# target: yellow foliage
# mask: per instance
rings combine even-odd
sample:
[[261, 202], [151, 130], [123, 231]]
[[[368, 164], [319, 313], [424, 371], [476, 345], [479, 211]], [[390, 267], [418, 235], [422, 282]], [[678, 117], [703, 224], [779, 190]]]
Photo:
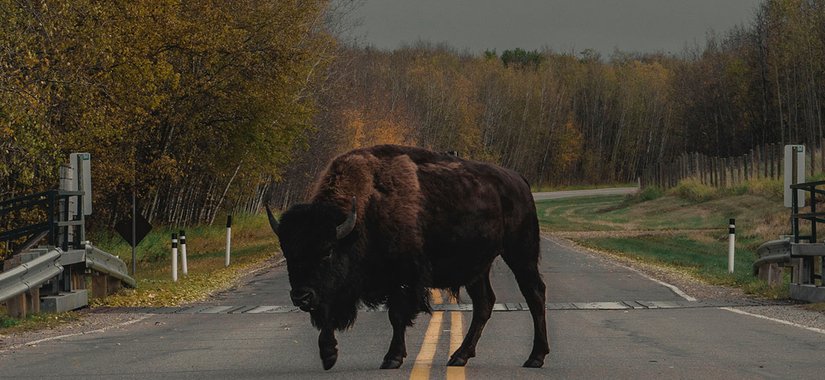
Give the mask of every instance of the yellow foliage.
[[407, 127], [393, 118], [391, 114], [383, 117], [373, 119], [366, 121], [362, 111], [353, 109], [348, 109], [342, 112], [342, 122], [346, 131], [349, 136], [346, 149], [352, 149], [380, 144], [409, 144], [410, 142], [407, 136]]
[[580, 161], [582, 152], [583, 136], [579, 128], [571, 118], [561, 130], [559, 148], [559, 153], [558, 157], [560, 166], [565, 170], [570, 170]]

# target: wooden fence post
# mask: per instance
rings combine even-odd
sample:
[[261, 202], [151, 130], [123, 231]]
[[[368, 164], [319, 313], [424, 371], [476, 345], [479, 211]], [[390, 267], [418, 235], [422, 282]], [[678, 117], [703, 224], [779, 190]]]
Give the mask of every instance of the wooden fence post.
[[825, 172], [825, 137], [820, 140], [819, 148], [821, 162], [820, 171], [821, 172]]
[[760, 146], [757, 146], [755, 152], [755, 160], [756, 178], [759, 179], [764, 178], [762, 170], [762, 163], [763, 157], [762, 150]]
[[722, 158], [722, 187], [724, 188], [728, 188], [729, 186], [729, 179], [728, 170], [730, 167], [730, 159], [728, 158]]
[[806, 161], [805, 170], [809, 173], [805, 176], [808, 177], [813, 176], [814, 170], [814, 158], [813, 153], [814, 151], [812, 145], [810, 150], [806, 148]]
[[709, 183], [711, 187], [715, 187], [716, 186], [715, 173], [715, 158], [713, 157], [708, 157], [708, 163], [709, 179]]

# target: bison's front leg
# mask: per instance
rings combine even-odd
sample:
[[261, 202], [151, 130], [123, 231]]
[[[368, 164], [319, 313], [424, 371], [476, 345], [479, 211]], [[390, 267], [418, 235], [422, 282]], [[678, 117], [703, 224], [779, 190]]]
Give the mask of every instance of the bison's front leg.
[[337, 342], [332, 328], [322, 328], [319, 337], [319, 343], [320, 355], [324, 369], [328, 370], [332, 368], [336, 362], [338, 357]]
[[389, 311], [390, 322], [393, 328], [393, 335], [388, 352], [385, 356], [381, 365], [380, 369], [395, 369], [400, 367], [406, 355], [405, 332], [407, 326], [403, 318], [391, 309]]

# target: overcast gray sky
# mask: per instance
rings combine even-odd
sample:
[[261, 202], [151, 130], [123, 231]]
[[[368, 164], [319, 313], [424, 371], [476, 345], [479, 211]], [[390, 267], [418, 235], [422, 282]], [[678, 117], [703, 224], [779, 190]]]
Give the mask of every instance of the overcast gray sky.
[[587, 48], [595, 49], [607, 57], [616, 48], [625, 51], [681, 53], [686, 44], [703, 43], [707, 32], [712, 29], [722, 34], [736, 24], [751, 23], [759, 0], [488, 0], [365, 0], [352, 16], [361, 19], [361, 24], [354, 32], [362, 42], [383, 49], [394, 49], [405, 43], [425, 40], [437, 43], [445, 42], [459, 50], [480, 53], [487, 49], [495, 49], [499, 52], [519, 47], [529, 50], [547, 47], [558, 51], [579, 52]]

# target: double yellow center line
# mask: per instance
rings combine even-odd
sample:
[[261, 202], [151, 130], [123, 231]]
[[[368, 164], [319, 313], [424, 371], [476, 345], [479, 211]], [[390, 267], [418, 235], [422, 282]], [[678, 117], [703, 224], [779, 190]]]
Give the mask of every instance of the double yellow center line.
[[[410, 377], [411, 380], [428, 380], [430, 375], [442, 330], [442, 326], [444, 315], [444, 311], [434, 311], [430, 320], [419, 352], [416, 358]], [[450, 346], [448, 355], [455, 351], [461, 345], [463, 338], [463, 324], [461, 312], [455, 311], [450, 312]], [[465, 380], [465, 375], [464, 367], [447, 367], [446, 378], [452, 380]], [[435, 304], [444, 304], [442, 295], [439, 290], [434, 289], [431, 291], [433, 300]], [[455, 303], [455, 299], [450, 296], [450, 303]]]

